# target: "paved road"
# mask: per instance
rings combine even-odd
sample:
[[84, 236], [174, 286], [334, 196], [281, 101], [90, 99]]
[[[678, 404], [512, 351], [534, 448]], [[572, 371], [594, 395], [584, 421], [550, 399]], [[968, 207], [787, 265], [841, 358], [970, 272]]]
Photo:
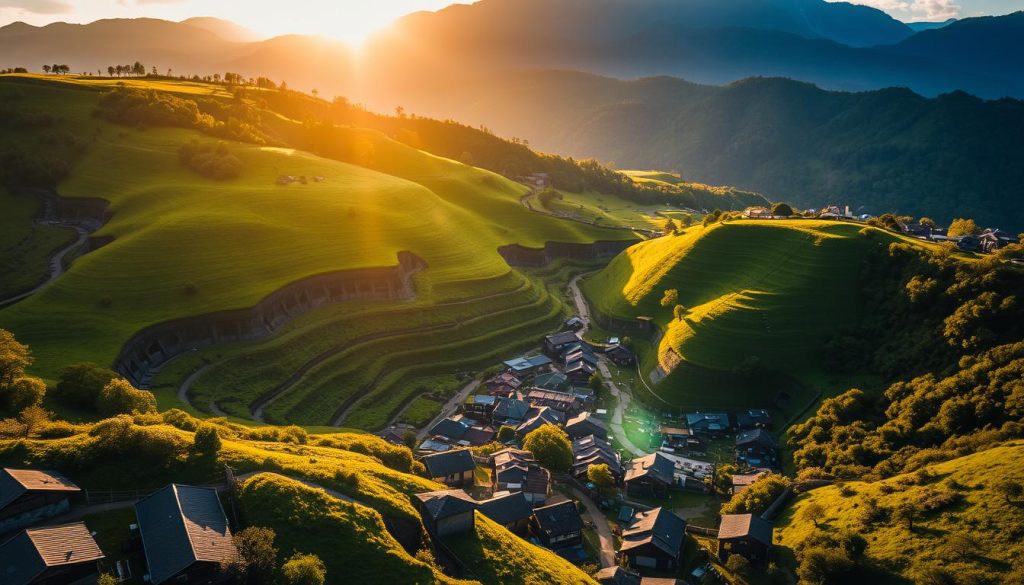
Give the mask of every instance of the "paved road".
[[12, 304], [29, 297], [37, 293], [51, 284], [61, 276], [64, 272], [64, 259], [67, 254], [77, 249], [86, 243], [90, 233], [83, 228], [75, 226], [70, 226], [78, 232], [78, 237], [74, 242], [63, 248], [51, 257], [49, 262], [50, 268], [50, 273], [48, 279], [44, 282], [32, 289], [9, 298], [0, 300], [0, 307]]
[[586, 509], [586, 514], [595, 526], [599, 539], [601, 548], [600, 553], [600, 563], [602, 568], [615, 566], [614, 538], [608, 524], [607, 518], [601, 512], [597, 505], [584, 493], [580, 490], [574, 487], [572, 489], [574, 496], [582, 502]]
[[[611, 430], [622, 446], [634, 456], [642, 456], [648, 453], [633, 444], [626, 435], [623, 426], [624, 412], [632, 398], [628, 390], [619, 387], [614, 381], [604, 356], [600, 354], [598, 368], [605, 383], [616, 402], [610, 423]], [[570, 282], [570, 288], [579, 317], [584, 321], [584, 326], [580, 333], [584, 334], [589, 327], [591, 319], [590, 309], [579, 287], [579, 281], [590, 273], [576, 276]]]
[[439, 414], [427, 425], [417, 432], [417, 443], [422, 442], [430, 429], [451, 412], [460, 404], [464, 403], [468, 396], [480, 386], [482, 379], [477, 377], [465, 386], [443, 406]]

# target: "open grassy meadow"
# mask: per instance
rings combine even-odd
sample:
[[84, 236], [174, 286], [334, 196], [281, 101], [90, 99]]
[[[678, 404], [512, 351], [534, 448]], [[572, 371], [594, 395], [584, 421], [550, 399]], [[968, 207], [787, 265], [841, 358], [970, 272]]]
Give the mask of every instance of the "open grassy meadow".
[[[242, 163], [238, 178], [218, 181], [199, 175], [179, 163], [178, 149], [188, 141], [217, 142], [192, 130], [160, 127], [126, 127], [91, 116], [109, 80], [64, 79], [54, 83], [35, 77], [4, 76], [0, 80], [0, 95], [27, 96], [68, 124], [80, 146], [69, 176], [57, 188], [63, 198], [100, 198], [109, 202], [110, 220], [92, 236], [110, 242], [76, 260], [65, 275], [35, 296], [0, 311], [0, 324], [32, 347], [36, 360], [32, 372], [52, 380], [60, 366], [80, 361], [110, 364], [130, 335], [147, 326], [172, 319], [248, 307], [282, 287], [305, 277], [340, 270], [396, 265], [398, 252], [409, 251], [423, 259], [428, 267], [415, 276], [416, 298], [401, 302], [361, 302], [318, 309], [285, 326], [277, 337], [253, 346], [227, 348], [167, 365], [165, 380], [215, 361], [229, 360], [213, 369], [232, 373], [206, 378], [193, 389], [198, 408], [206, 409], [212, 400], [231, 415], [246, 416], [271, 389], [322, 352], [335, 351], [334, 358], [304, 372], [299, 391], [265, 406], [268, 420], [328, 424], [350, 396], [374, 386], [374, 412], [352, 412], [354, 423], [367, 428], [383, 425], [411, 395], [388, 391], [393, 387], [414, 388], [417, 377], [481, 367], [534, 340], [561, 319], [565, 308], [543, 288], [510, 268], [496, 249], [513, 243], [539, 248], [547, 242], [587, 242], [633, 238], [629, 232], [608, 230], [531, 212], [518, 202], [527, 189], [496, 174], [408, 147], [372, 130], [348, 129], [345, 135], [365, 149], [359, 166], [288, 148], [225, 141], [226, 149]], [[139, 88], [223, 98], [223, 87], [191, 83], [132, 81]], [[276, 185], [281, 175], [324, 178], [307, 184]], [[30, 229], [27, 211], [4, 219], [22, 231]], [[297, 123], [267, 113], [268, 124], [287, 128]], [[34, 246], [42, 258], [55, 242], [47, 241]]]

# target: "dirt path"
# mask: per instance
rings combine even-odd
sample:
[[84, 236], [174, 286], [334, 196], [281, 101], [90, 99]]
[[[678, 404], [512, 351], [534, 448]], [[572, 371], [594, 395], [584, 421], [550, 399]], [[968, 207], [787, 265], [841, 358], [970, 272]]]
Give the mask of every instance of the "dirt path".
[[[188, 393], [194, 383], [208, 371], [220, 364], [223, 360], [206, 364], [196, 370], [185, 379], [179, 387], [177, 391], [177, 397], [180, 401], [194, 409], [198, 410], [189, 398]], [[216, 405], [213, 395], [211, 396], [208, 406], [209, 411], [218, 416], [229, 416]]]
[[600, 553], [600, 564], [602, 568], [611, 567], [615, 566], [615, 562], [614, 539], [606, 518], [601, 512], [597, 505], [583, 492], [573, 486], [572, 491], [575, 497], [583, 503], [586, 509], [586, 514], [594, 525], [599, 538], [601, 548]]
[[460, 404], [462, 404], [473, 391], [481, 385], [482, 379], [477, 377], [465, 386], [456, 394], [443, 406], [441, 411], [432, 421], [417, 432], [417, 442], [423, 441], [430, 429], [444, 418]]
[[10, 305], [34, 295], [51, 284], [64, 274], [65, 270], [64, 265], [64, 258], [71, 252], [79, 248], [85, 244], [89, 236], [89, 232], [83, 228], [76, 226], [64, 226], [73, 228], [78, 234], [78, 238], [73, 242], [60, 250], [51, 257], [49, 261], [50, 273], [48, 279], [34, 288], [30, 290], [5, 299], [0, 300], [0, 307]]
[[[622, 446], [634, 456], [642, 456], [648, 454], [632, 443], [627, 436], [622, 425], [624, 412], [632, 398], [628, 390], [619, 387], [614, 381], [604, 356], [600, 354], [599, 358], [598, 369], [611, 394], [617, 400], [610, 423], [611, 430]], [[580, 333], [581, 335], [589, 329], [591, 318], [591, 314], [589, 306], [579, 287], [579, 282], [582, 278], [594, 273], [589, 273], [576, 276], [570, 282], [570, 288], [579, 317], [583, 320], [584, 326]]]

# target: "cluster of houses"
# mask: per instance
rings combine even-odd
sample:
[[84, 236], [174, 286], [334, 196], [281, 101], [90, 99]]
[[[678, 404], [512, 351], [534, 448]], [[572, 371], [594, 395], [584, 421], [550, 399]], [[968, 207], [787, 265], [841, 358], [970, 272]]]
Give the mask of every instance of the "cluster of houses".
[[326, 180], [326, 178], [322, 176], [315, 176], [310, 179], [303, 175], [298, 176], [282, 175], [276, 180], [276, 184], [280, 186], [286, 186], [295, 183], [304, 184], [302, 185], [308, 184], [310, 180], [316, 183], [320, 183]]
[[1011, 244], [1019, 243], [1019, 236], [999, 229], [988, 228], [976, 235], [972, 234], [949, 237], [945, 228], [939, 227], [934, 225], [917, 223], [900, 223], [900, 229], [906, 234], [912, 237], [925, 240], [939, 242], [949, 241], [954, 242], [959, 249], [971, 252], [992, 253]]
[[[101, 571], [116, 575], [120, 581], [131, 578], [134, 569], [126, 562], [111, 563], [83, 521], [62, 521], [69, 511], [71, 499], [78, 496], [82, 490], [61, 474], [51, 471], [3, 468], [0, 472], [0, 534], [12, 535], [0, 543], [0, 581], [5, 585], [51, 585], [94, 582]], [[154, 585], [166, 583], [214, 583], [224, 580], [220, 566], [237, 558], [237, 552], [223, 507], [214, 488], [171, 484], [134, 503], [136, 522], [130, 526], [132, 546], [142, 547], [147, 567], [143, 580]]]

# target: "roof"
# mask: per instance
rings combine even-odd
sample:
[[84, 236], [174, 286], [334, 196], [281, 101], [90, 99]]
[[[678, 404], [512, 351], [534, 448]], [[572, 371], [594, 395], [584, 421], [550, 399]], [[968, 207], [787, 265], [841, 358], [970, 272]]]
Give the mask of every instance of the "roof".
[[4, 468], [0, 474], [0, 510], [13, 502], [29, 491], [39, 491], [72, 493], [81, 491], [79, 487], [57, 472], [40, 470]]
[[724, 430], [730, 427], [728, 415], [724, 413], [714, 412], [709, 413], [690, 413], [686, 414], [687, 425], [691, 430], [698, 429], [712, 429], [716, 430], [720, 429]]
[[480, 512], [492, 520], [502, 525], [506, 525], [529, 518], [533, 510], [532, 506], [521, 492], [498, 495], [478, 503]]
[[568, 377], [564, 374], [560, 372], [552, 372], [543, 374], [537, 376], [534, 381], [534, 386], [546, 390], [555, 390], [561, 387], [565, 387], [569, 382]]
[[528, 451], [511, 448], [498, 450], [490, 456], [491, 463], [496, 467], [500, 467], [517, 462], [524, 462], [528, 463], [536, 461], [534, 455]]
[[504, 361], [504, 365], [514, 370], [519, 371], [529, 370], [535, 368], [550, 364], [552, 363], [549, 357], [541, 355], [530, 357], [520, 357]]
[[497, 386], [506, 385], [512, 388], [517, 388], [523, 383], [520, 379], [508, 372], [502, 372], [493, 377], [485, 383], [489, 386]]
[[654, 453], [643, 457], [635, 458], [627, 464], [624, 479], [627, 482], [646, 477], [648, 477], [669, 485], [673, 483], [675, 466], [673, 461], [659, 453]]
[[660, 507], [651, 510], [641, 511], [635, 513], [629, 526], [623, 529], [621, 550], [625, 551], [641, 546], [651, 544], [671, 556], [678, 556], [684, 543], [686, 523], [683, 519], [668, 509]]
[[488, 425], [489, 426], [474, 426], [467, 430], [463, 437], [463, 441], [473, 446], [480, 446], [489, 443], [494, 439], [496, 432], [494, 428]]
[[689, 436], [691, 432], [687, 429], [665, 426], [660, 427], [660, 432], [662, 435], [677, 436]]
[[561, 418], [557, 411], [551, 408], [544, 406], [537, 410], [536, 414], [519, 425], [516, 429], [517, 436], [529, 433], [546, 424], [557, 424], [561, 422]]
[[538, 465], [529, 465], [522, 491], [526, 493], [537, 494], [542, 494], [547, 495], [550, 481], [550, 472], [546, 469]]
[[486, 394], [478, 394], [469, 396], [464, 404], [470, 405], [493, 406], [498, 402], [498, 397]]
[[471, 426], [469, 422], [461, 418], [448, 417], [438, 422], [435, 426], [430, 429], [429, 434], [432, 436], [442, 436], [454, 441], [461, 440], [467, 431]]
[[217, 563], [232, 560], [237, 554], [226, 517], [215, 489], [175, 484], [171, 484], [136, 503], [135, 509], [152, 583], [158, 585], [198, 561]]
[[635, 572], [620, 566], [604, 567], [593, 576], [601, 585], [641, 585], [641, 576]]
[[584, 372], [585, 373], [592, 374], [596, 372], [596, 367], [583, 359], [581, 359], [567, 364], [565, 369], [566, 373]]
[[415, 497], [421, 501], [423, 510], [435, 521], [467, 512], [471, 512], [477, 508], [477, 502], [470, 497], [466, 492], [460, 489], [454, 490], [443, 490], [416, 494]]
[[583, 412], [578, 415], [570, 419], [566, 423], [565, 428], [566, 432], [583, 430], [588, 435], [594, 435], [594, 431], [602, 432], [607, 437], [608, 427], [604, 422], [594, 417], [588, 412]]
[[756, 444], [771, 449], [777, 448], [777, 443], [774, 437], [766, 431], [762, 429], [753, 429], [755, 430], [744, 431], [737, 434], [735, 441], [737, 446]]
[[29, 529], [21, 532], [0, 546], [0, 581], [6, 585], [25, 585], [29, 583], [49, 568], [97, 561], [105, 557], [83, 522], [62, 525]]
[[738, 538], [750, 538], [771, 547], [773, 526], [761, 517], [750, 514], [722, 515], [718, 536], [719, 540]]
[[758, 470], [754, 472], [746, 474], [736, 474], [732, 475], [732, 484], [734, 493], [740, 493], [752, 484], [769, 473], [767, 470]]
[[424, 456], [421, 460], [427, 470], [430, 478], [443, 477], [455, 474], [474, 470], [476, 466], [470, 449], [456, 449], [454, 450]]
[[492, 416], [499, 419], [504, 419], [521, 420], [526, 417], [530, 409], [529, 403], [520, 399], [507, 398], [500, 401], [493, 412]]
[[598, 358], [593, 353], [581, 350], [565, 353], [564, 360], [566, 364], [571, 364], [579, 361], [583, 361], [595, 366], [598, 364]]
[[559, 535], [582, 530], [583, 523], [575, 502], [570, 500], [534, 509], [534, 517], [539, 529], [549, 536]]
[[545, 342], [554, 346], [558, 346], [573, 343], [577, 343], [581, 341], [576, 332], [570, 331], [564, 331], [562, 332], [556, 333], [545, 337]]

